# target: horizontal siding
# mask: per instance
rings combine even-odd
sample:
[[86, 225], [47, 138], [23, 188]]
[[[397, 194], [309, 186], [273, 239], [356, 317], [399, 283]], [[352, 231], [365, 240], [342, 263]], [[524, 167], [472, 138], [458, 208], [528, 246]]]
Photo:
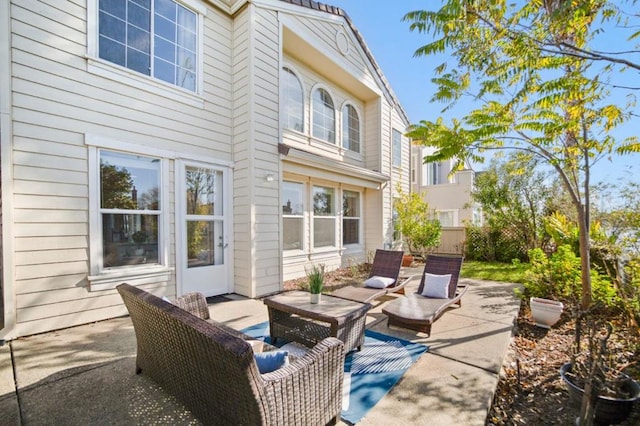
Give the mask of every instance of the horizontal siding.
[[[124, 314], [121, 298], [115, 291], [89, 292], [86, 278], [89, 272], [89, 201], [88, 150], [85, 144], [85, 134], [93, 134], [140, 146], [140, 153], [150, 147], [228, 161], [232, 160], [233, 100], [231, 65], [231, 18], [212, 8], [207, 13], [205, 23], [202, 109], [152, 91], [148, 87], [163, 88], [164, 84], [148, 79], [149, 86], [137, 82], [145, 76], [127, 82], [111, 79], [88, 71], [85, 1], [14, 0], [11, 5], [13, 157], [14, 177], [13, 191], [14, 207], [15, 287], [17, 305], [18, 335], [40, 332]], [[164, 207], [169, 214], [171, 241], [175, 241], [175, 213], [174, 178], [169, 175], [170, 198]], [[175, 278], [167, 282], [148, 286], [163, 294], [175, 294]], [[175, 265], [175, 247], [170, 245], [170, 267]]]

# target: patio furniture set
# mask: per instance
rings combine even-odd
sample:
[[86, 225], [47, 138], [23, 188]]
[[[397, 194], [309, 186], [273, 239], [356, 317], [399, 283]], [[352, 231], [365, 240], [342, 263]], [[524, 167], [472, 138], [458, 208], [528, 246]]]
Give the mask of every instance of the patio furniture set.
[[[205, 424], [336, 424], [341, 411], [344, 361], [346, 352], [360, 350], [364, 342], [366, 314], [375, 300], [391, 293], [403, 292], [407, 283], [416, 277], [399, 278], [403, 252], [378, 250], [375, 255], [371, 273], [363, 286], [345, 287], [323, 297], [321, 304], [310, 304], [309, 294], [301, 291], [291, 291], [263, 299], [268, 311], [271, 343], [276, 344], [280, 339], [305, 345], [310, 350], [263, 374], [258, 352], [275, 355], [278, 348], [265, 343], [256, 346], [253, 338], [211, 319], [206, 300], [201, 293], [189, 293], [173, 301], [164, 300], [136, 287], [124, 283], [117, 287], [130, 314], [137, 340], [136, 374], [144, 373], [177, 398]], [[398, 297], [388, 303], [382, 310], [390, 324], [430, 334], [432, 324], [451, 306], [461, 306], [461, 299], [467, 288], [458, 284], [462, 258], [430, 255], [427, 259], [417, 292]]]

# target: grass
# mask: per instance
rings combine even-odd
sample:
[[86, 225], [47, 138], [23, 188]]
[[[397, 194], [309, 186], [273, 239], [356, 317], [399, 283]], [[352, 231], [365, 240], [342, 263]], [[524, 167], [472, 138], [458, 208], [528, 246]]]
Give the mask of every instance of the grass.
[[529, 264], [523, 263], [517, 263], [517, 264], [493, 262], [469, 261], [465, 260], [462, 267], [461, 273], [461, 277], [505, 282], [520, 283], [524, 283], [524, 273]]

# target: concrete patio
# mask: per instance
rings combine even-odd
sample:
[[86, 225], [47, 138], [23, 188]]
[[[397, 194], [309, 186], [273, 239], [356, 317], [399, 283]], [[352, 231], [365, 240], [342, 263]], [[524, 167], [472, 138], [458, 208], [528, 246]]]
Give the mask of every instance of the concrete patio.
[[[176, 401], [143, 375], [135, 375], [135, 336], [129, 317], [123, 317], [14, 340], [0, 348], [0, 425], [95, 425], [166, 424], [179, 425], [200, 424], [197, 420]], [[477, 280], [461, 279], [471, 289], [464, 295], [462, 308], [450, 310], [435, 324], [430, 337], [406, 330], [388, 327], [381, 310], [384, 303], [375, 305], [368, 315], [366, 328], [428, 345], [430, 349], [407, 372], [400, 381], [367, 415], [359, 424], [364, 425], [423, 424], [436, 425], [484, 425], [520, 304], [513, 291], [516, 285]], [[262, 301], [230, 295], [231, 300], [210, 305], [212, 318], [238, 329], [267, 320], [267, 310]], [[406, 291], [412, 291], [418, 283], [411, 283]]]

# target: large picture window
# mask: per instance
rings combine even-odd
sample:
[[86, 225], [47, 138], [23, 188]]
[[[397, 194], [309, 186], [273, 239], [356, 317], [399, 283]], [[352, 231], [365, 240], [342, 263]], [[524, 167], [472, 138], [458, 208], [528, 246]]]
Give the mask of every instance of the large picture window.
[[305, 189], [304, 184], [295, 182], [290, 182], [284, 181], [282, 189], [282, 202], [283, 228], [283, 246], [284, 250], [303, 250], [304, 214], [304, 199]]
[[313, 129], [312, 133], [314, 137], [318, 138], [331, 143], [335, 143], [335, 134], [336, 130], [335, 121], [335, 110], [334, 103], [330, 95], [326, 90], [319, 88], [314, 91], [313, 96]]
[[283, 76], [282, 80], [283, 88], [283, 95], [282, 116], [284, 128], [295, 130], [300, 132], [304, 132], [304, 102], [302, 85], [296, 75], [289, 69], [285, 67], [283, 70]]
[[360, 215], [360, 194], [357, 192], [344, 190], [343, 193], [343, 217], [342, 221], [343, 241], [343, 245], [360, 244], [360, 224], [361, 220]]
[[191, 91], [196, 91], [198, 52], [198, 14], [173, 0], [99, 0], [98, 13], [98, 56], [105, 60]]
[[102, 246], [103, 256], [102, 263], [104, 268], [113, 268], [145, 264], [158, 264], [159, 242], [159, 219], [162, 213], [162, 202], [159, 190], [161, 186], [160, 159], [102, 150], [100, 154], [100, 213], [102, 229]]
[[353, 105], [348, 104], [343, 107], [342, 114], [342, 142], [343, 148], [356, 152], [360, 152], [360, 120], [357, 111]]
[[313, 186], [313, 244], [314, 248], [327, 247], [336, 247], [336, 220], [335, 197], [335, 190], [332, 188], [317, 186]]

